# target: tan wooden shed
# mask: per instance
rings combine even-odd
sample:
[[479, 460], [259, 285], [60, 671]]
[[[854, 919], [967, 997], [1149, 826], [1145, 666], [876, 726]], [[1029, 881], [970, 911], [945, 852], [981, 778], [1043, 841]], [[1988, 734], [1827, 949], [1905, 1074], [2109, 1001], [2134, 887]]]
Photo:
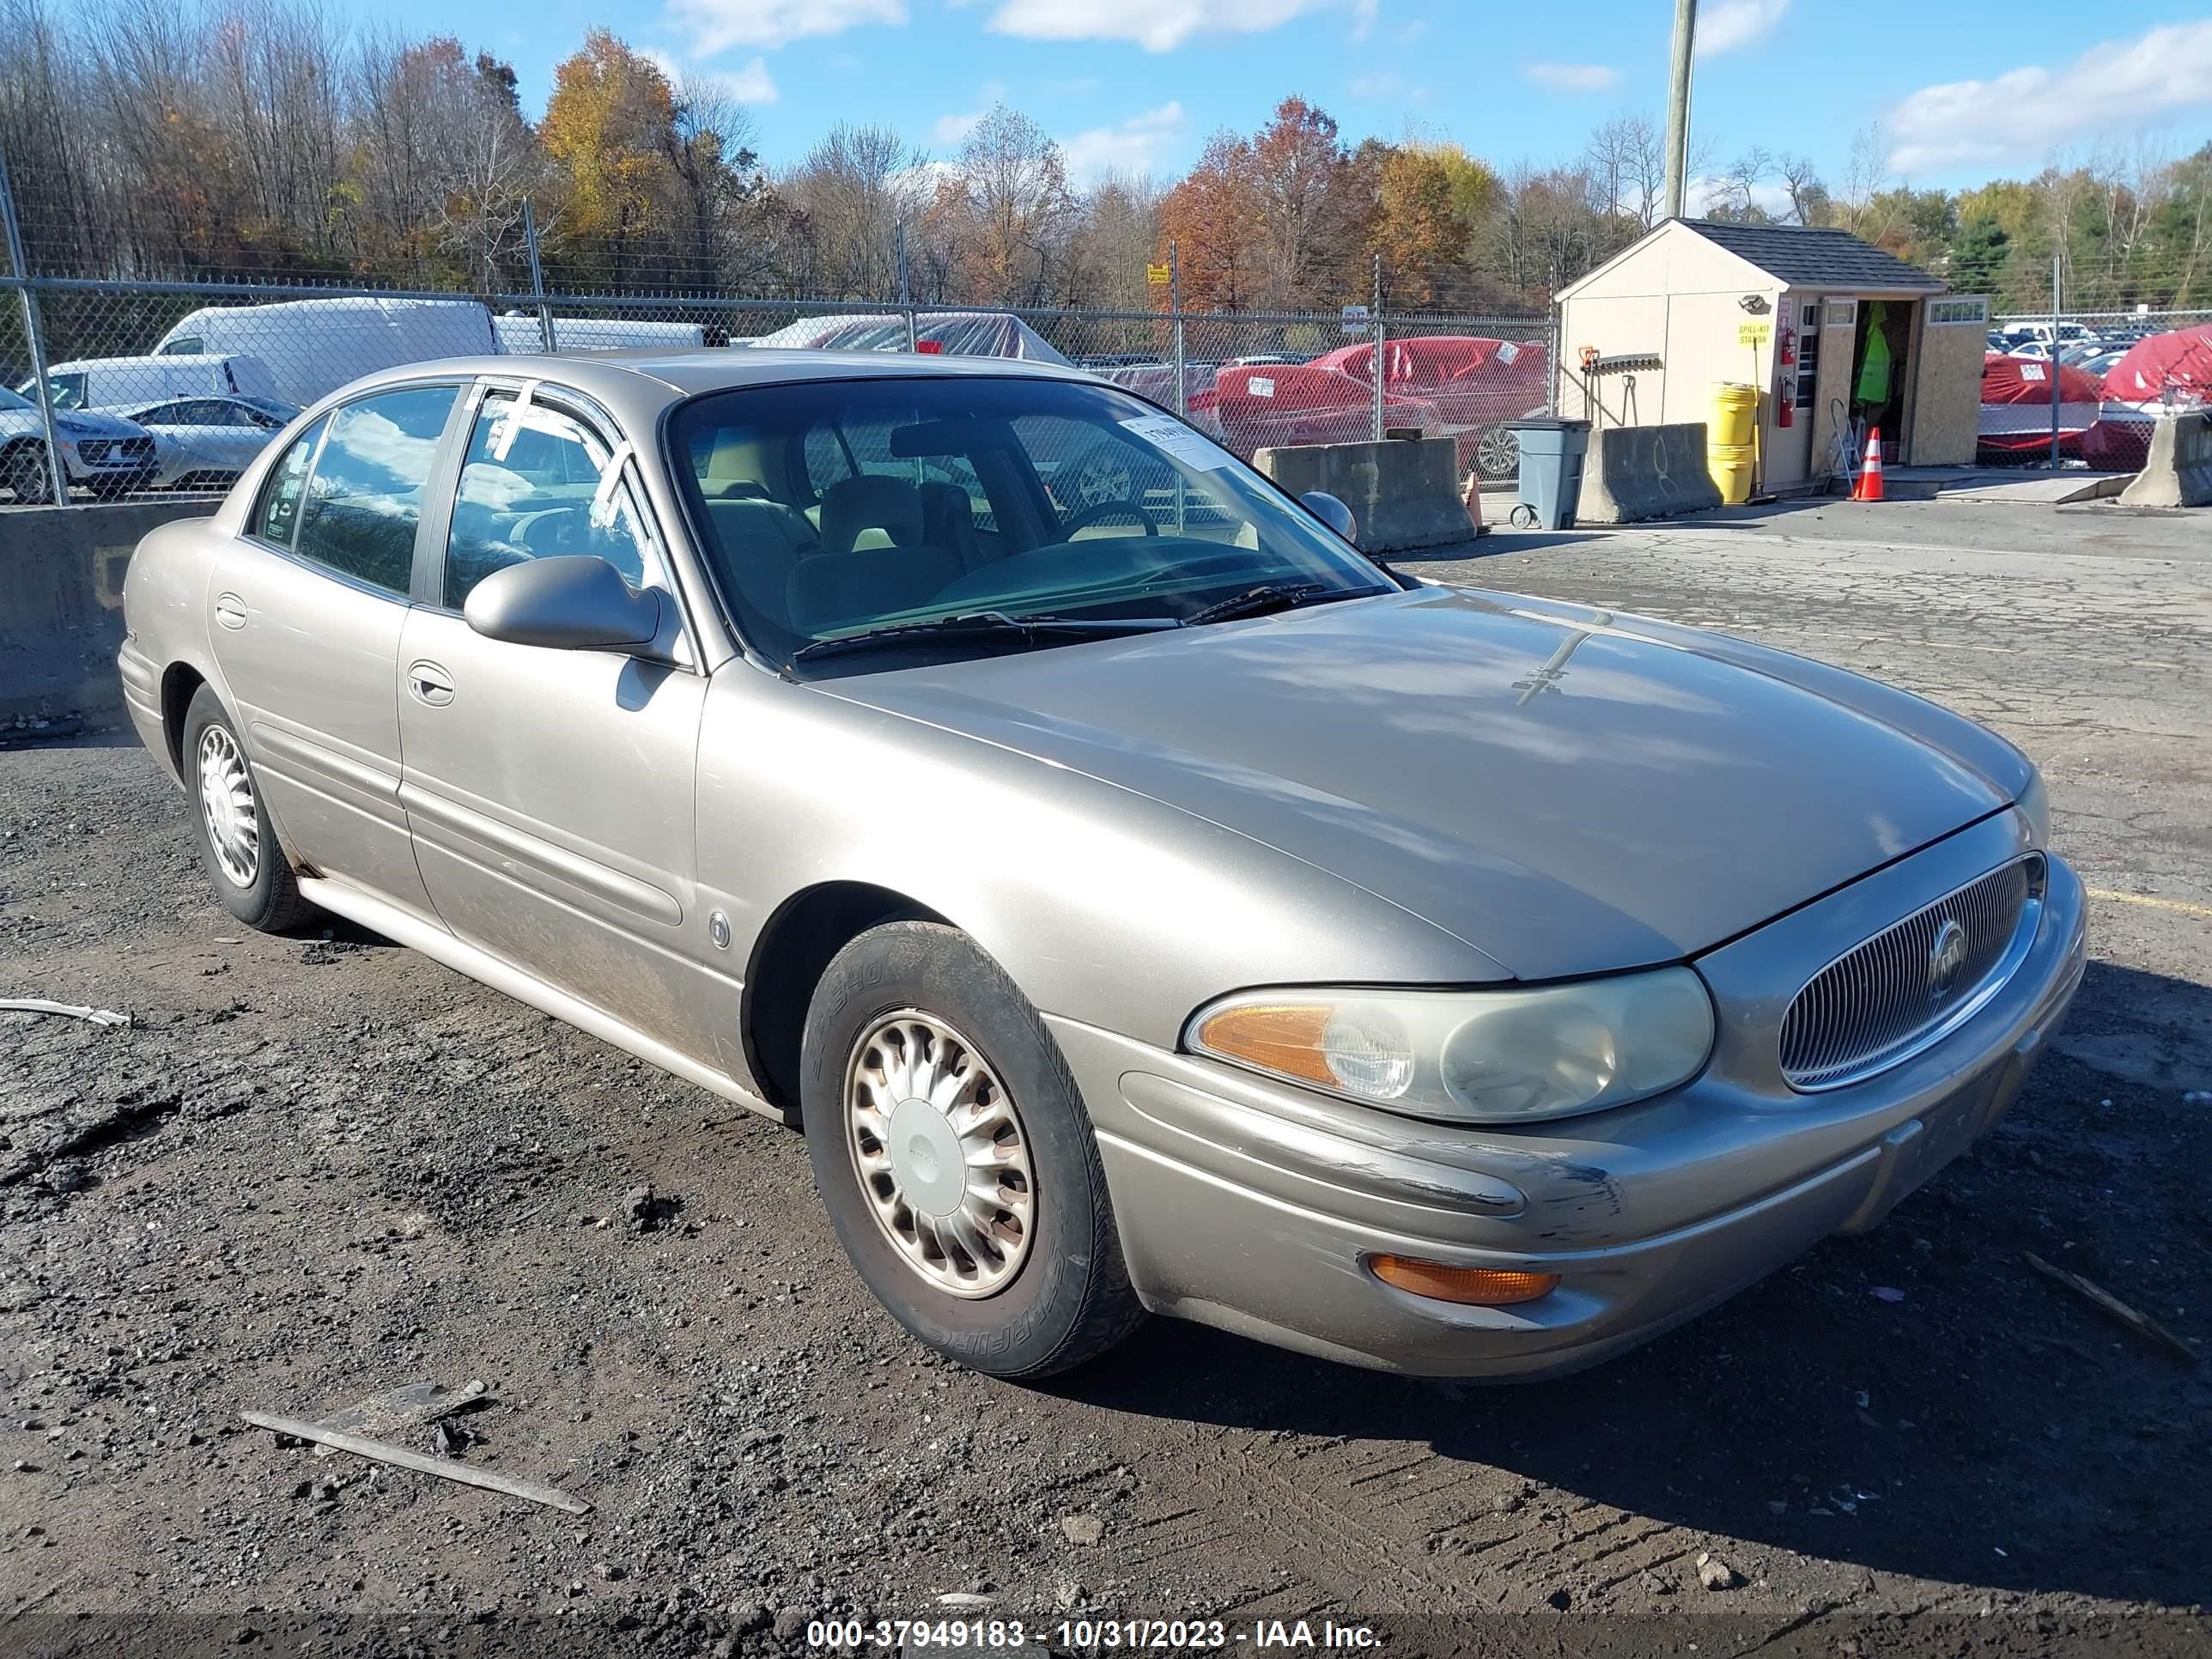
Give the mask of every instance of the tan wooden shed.
[[1949, 295], [1942, 281], [1842, 229], [1672, 220], [1561, 291], [1559, 412], [1613, 427], [1710, 421], [1717, 386], [1732, 381], [1759, 388], [1759, 489], [1782, 492], [1819, 487], [1838, 471], [1854, 419], [1880, 427], [1888, 463], [1960, 465], [1974, 459], [1988, 312], [1986, 299]]

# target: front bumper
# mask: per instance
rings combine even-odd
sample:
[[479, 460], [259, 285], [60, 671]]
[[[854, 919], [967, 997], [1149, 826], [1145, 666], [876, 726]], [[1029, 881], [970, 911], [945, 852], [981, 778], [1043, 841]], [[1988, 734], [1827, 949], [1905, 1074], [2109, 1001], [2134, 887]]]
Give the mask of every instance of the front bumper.
[[[2024, 961], [1982, 1011], [1930, 1048], [1860, 1084], [1811, 1096], [1770, 1085], [1724, 1043], [1704, 1077], [1668, 1096], [1607, 1112], [1514, 1131], [1429, 1125], [1290, 1088], [1194, 1056], [1174, 1054], [1064, 1018], [1048, 1021], [1091, 1108], [1133, 1283], [1149, 1307], [1352, 1364], [1422, 1374], [1528, 1379], [1575, 1370], [1617, 1354], [1715, 1305], [1833, 1232], [1869, 1228], [2002, 1117], [2076, 992], [2086, 964], [2084, 895], [2070, 868], [2049, 859], [2038, 931]], [[2023, 848], [2026, 827], [2008, 812], [1701, 960], [1723, 1010], [1749, 976], [1787, 986], [1765, 1012], [1776, 1019], [1802, 976], [1772, 981], [1773, 956], [1819, 957], [1929, 901]], [[1402, 1254], [1468, 1267], [1561, 1274], [1560, 1287], [1539, 1301], [1504, 1308], [1458, 1307], [1386, 1286], [1364, 1264], [1376, 1253]]]

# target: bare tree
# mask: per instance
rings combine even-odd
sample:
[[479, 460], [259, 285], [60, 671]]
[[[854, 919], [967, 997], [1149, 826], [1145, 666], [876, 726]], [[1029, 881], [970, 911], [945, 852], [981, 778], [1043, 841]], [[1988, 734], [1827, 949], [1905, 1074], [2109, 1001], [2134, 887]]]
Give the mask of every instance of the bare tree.
[[1810, 157], [1785, 154], [1778, 163], [1778, 176], [1789, 199], [1790, 221], [1801, 226], [1826, 222], [1830, 205], [1829, 193]]
[[896, 292], [897, 228], [902, 221], [918, 216], [927, 200], [921, 185], [927, 158], [887, 125], [838, 124], [794, 167], [777, 179], [777, 189], [799, 218], [818, 281], [817, 292], [838, 298], [884, 298]]

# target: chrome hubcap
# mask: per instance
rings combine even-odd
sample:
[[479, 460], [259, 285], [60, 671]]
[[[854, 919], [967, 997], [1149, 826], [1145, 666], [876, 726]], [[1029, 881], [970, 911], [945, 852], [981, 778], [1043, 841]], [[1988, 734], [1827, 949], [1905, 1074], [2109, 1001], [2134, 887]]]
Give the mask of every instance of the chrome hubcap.
[[854, 1167], [877, 1224], [908, 1267], [934, 1288], [967, 1299], [990, 1296], [1011, 1284], [1025, 1259], [1035, 1227], [1035, 1182], [1023, 1125], [1010, 1096], [986, 1060], [957, 1031], [933, 1016], [910, 1008], [880, 1018], [866, 1030], [854, 1047], [846, 1085], [847, 1143]]
[[1476, 452], [1479, 470], [1485, 477], [1500, 477], [1517, 471], [1518, 456], [1518, 441], [1510, 433], [1494, 428], [1482, 434], [1478, 440]]
[[250, 887], [258, 872], [260, 848], [259, 824], [250, 775], [236, 740], [225, 727], [211, 725], [204, 730], [198, 745], [198, 793], [204, 820], [216, 863], [229, 881], [240, 888]]

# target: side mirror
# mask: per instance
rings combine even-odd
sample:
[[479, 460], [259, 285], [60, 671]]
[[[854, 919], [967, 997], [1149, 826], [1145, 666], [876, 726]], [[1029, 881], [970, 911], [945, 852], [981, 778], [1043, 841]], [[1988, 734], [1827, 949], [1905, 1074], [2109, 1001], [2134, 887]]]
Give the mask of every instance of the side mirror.
[[1357, 525], [1355, 517], [1347, 505], [1334, 495], [1322, 491], [1310, 491], [1299, 496], [1300, 504], [1346, 541], [1356, 543]]
[[465, 619], [474, 631], [495, 640], [550, 648], [629, 650], [650, 645], [660, 632], [662, 601], [655, 592], [634, 591], [611, 563], [595, 556], [573, 555], [531, 559], [501, 568], [482, 579], [470, 592], [464, 608]]

